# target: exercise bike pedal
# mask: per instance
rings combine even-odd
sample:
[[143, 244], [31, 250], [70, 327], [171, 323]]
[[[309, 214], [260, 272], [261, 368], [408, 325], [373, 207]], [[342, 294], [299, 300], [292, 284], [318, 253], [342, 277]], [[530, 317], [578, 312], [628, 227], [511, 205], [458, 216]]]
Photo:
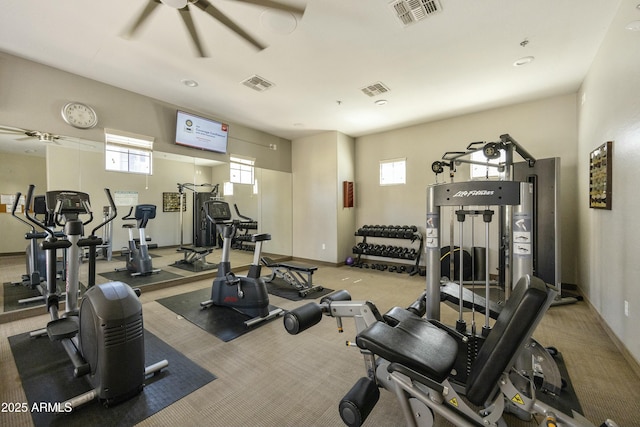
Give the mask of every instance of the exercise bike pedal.
[[59, 341], [67, 338], [71, 338], [77, 335], [79, 328], [78, 318], [74, 316], [53, 320], [48, 322], [46, 327], [47, 333], [51, 341]]

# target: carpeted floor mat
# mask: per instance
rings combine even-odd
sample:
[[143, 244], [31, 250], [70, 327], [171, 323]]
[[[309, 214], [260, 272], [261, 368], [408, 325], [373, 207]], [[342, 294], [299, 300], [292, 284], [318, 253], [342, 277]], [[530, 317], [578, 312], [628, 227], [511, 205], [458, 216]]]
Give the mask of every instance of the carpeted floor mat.
[[[166, 359], [170, 365], [158, 374], [147, 378], [144, 390], [138, 395], [129, 400], [106, 409], [100, 402], [95, 400], [84, 405], [69, 413], [61, 413], [32, 411], [31, 416], [36, 427], [61, 425], [68, 426], [132, 426], [212, 381], [217, 377], [193, 362], [151, 333], [145, 330], [145, 359], [147, 365]], [[73, 367], [60, 342], [52, 342], [45, 337], [33, 339], [26, 333], [10, 337], [9, 341], [28, 402], [29, 408], [37, 407], [46, 402], [61, 402], [90, 390], [91, 386], [86, 379], [73, 377]]]
[[326, 295], [334, 291], [333, 289], [325, 288], [310, 293], [304, 297], [299, 295], [298, 290], [280, 278], [276, 278], [271, 281], [266, 283], [267, 289], [270, 294], [294, 301], [298, 301], [308, 299], [315, 299]]
[[[41, 295], [37, 289], [32, 289], [28, 286], [20, 284], [15, 285], [9, 282], [3, 283], [4, 312], [37, 306], [44, 306], [44, 300], [39, 300], [23, 303], [19, 303], [19, 300], [28, 298], [37, 297]], [[66, 285], [64, 281], [58, 279], [57, 284], [57, 290], [60, 295], [65, 292]], [[80, 293], [84, 292], [85, 287], [80, 282]], [[44, 282], [43, 285], [47, 286]]]
[[111, 281], [119, 281], [127, 284], [133, 287], [143, 286], [151, 284], [175, 279], [183, 277], [183, 276], [173, 273], [161, 270], [162, 271], [145, 276], [131, 276], [129, 272], [125, 271], [118, 271], [102, 273], [99, 273], [99, 275]]
[[[197, 326], [215, 336], [223, 341], [228, 342], [265, 324], [274, 319], [264, 321], [250, 327], [245, 326], [244, 322], [250, 319], [250, 317], [230, 308], [224, 307], [213, 306], [207, 309], [201, 309], [200, 302], [209, 300], [211, 297], [211, 292], [210, 288], [206, 288], [182, 294], [157, 300], [157, 302], [183, 317]], [[270, 310], [278, 308], [270, 305]]]

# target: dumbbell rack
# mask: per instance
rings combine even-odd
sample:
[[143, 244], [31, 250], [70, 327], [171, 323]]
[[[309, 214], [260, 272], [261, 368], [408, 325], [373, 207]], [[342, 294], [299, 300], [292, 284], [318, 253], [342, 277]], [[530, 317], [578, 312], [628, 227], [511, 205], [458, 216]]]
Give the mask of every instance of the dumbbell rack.
[[[250, 220], [252, 221], [242, 221], [238, 222], [236, 228], [237, 232], [233, 239], [232, 244], [232, 249], [244, 250], [249, 251], [254, 251], [254, 243], [251, 242], [252, 234], [249, 232], [253, 230], [258, 230], [258, 225], [257, 221]], [[240, 233], [241, 230], [244, 233]]]
[[[354, 267], [393, 271], [400, 273], [406, 272], [412, 275], [419, 273], [419, 264], [423, 246], [423, 236], [418, 231], [417, 226], [394, 226], [364, 225], [355, 232], [355, 237], [362, 237], [362, 241], [356, 244], [353, 248], [353, 254], [357, 256], [352, 266]], [[385, 264], [369, 264], [364, 262], [362, 258], [363, 254], [366, 257], [372, 256], [390, 258], [400, 260], [409, 260], [416, 262], [408, 269], [404, 266], [389, 266]], [[412, 244], [419, 241], [419, 248], [410, 248], [412, 247], [377, 244], [372, 244], [367, 242], [367, 238], [398, 239], [409, 240]]]

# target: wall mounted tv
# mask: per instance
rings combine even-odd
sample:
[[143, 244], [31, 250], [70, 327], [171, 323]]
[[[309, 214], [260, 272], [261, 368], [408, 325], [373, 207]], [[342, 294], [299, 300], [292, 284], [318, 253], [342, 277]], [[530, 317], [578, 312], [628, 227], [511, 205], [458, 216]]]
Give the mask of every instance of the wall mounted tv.
[[228, 125], [216, 121], [178, 110], [176, 124], [176, 144], [208, 151], [223, 153], [227, 153], [228, 133]]

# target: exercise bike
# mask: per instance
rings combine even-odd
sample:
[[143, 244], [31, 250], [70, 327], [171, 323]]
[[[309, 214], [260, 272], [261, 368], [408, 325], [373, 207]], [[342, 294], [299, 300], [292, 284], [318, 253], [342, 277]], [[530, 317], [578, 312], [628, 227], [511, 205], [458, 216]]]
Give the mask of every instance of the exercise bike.
[[260, 254], [263, 242], [271, 239], [270, 234], [255, 234], [251, 236], [251, 241], [255, 243], [254, 256], [247, 276], [237, 276], [231, 271], [230, 258], [230, 251], [233, 237], [236, 231], [237, 221], [231, 221], [231, 214], [228, 203], [221, 201], [208, 201], [204, 204], [207, 219], [218, 226], [222, 228], [221, 233], [223, 237], [223, 245], [221, 261], [218, 267], [217, 275], [212, 284], [211, 299], [200, 303], [202, 308], [208, 308], [215, 305], [232, 308], [252, 318], [243, 323], [248, 327], [278, 317], [285, 312], [280, 308], [270, 310], [268, 293], [264, 280], [261, 276]]
[[[73, 364], [75, 377], [85, 376], [94, 389], [61, 403], [60, 409], [67, 412], [97, 398], [107, 406], [126, 400], [141, 392], [145, 376], [159, 371], [168, 365], [166, 359], [145, 369], [142, 307], [137, 293], [122, 281], [95, 285], [95, 248], [102, 243], [102, 239], [96, 236], [95, 232], [116, 217], [116, 207], [109, 190], [104, 189], [114, 214], [94, 228], [90, 237], [82, 238], [84, 228], [93, 218], [88, 194], [74, 191], [50, 191], [46, 193], [46, 209], [57, 225], [64, 227], [66, 239], [58, 239], [51, 228], [29, 214], [35, 186], [30, 185], [26, 199], [26, 216], [29, 221], [46, 232], [48, 236], [41, 245], [47, 253], [47, 285], [45, 297], [47, 310], [52, 318], [44, 330], [32, 332], [30, 336], [35, 337], [47, 334], [52, 341], [59, 341]], [[66, 284], [65, 312], [59, 315], [59, 296], [56, 292], [56, 253], [59, 248], [67, 251], [68, 269]], [[78, 301], [80, 250], [83, 246], [89, 248], [89, 287], [78, 306]], [[81, 215], [89, 217], [84, 222], [80, 219]]]
[[[152, 263], [152, 259], [148, 251], [148, 245], [146, 239], [145, 229], [149, 220], [155, 218], [156, 214], [156, 206], [151, 204], [142, 204], [136, 206], [131, 208], [128, 214], [121, 218], [124, 220], [136, 220], [137, 224], [123, 224], [122, 228], [127, 228], [129, 237], [128, 242], [128, 249], [125, 268], [116, 269], [116, 271], [129, 271], [131, 276], [143, 276], [158, 273], [161, 269], [154, 269]], [[139, 234], [139, 247], [133, 236], [133, 228], [137, 227]]]

